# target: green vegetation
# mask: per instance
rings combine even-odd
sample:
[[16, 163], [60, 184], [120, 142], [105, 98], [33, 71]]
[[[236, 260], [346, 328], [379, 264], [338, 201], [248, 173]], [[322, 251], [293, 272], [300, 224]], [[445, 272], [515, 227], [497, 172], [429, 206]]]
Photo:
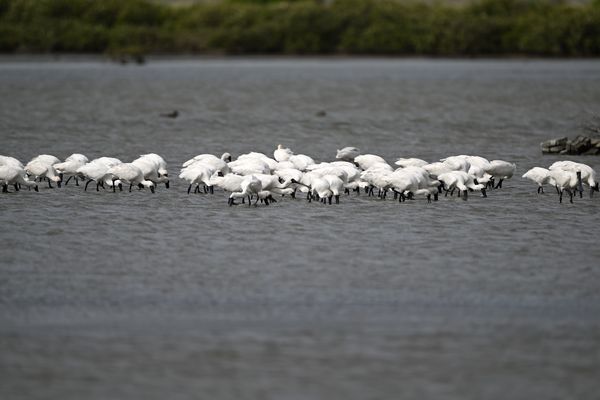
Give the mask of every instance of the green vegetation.
[[523, 55], [554, 56], [600, 56], [600, 0], [582, 4], [545, 0], [483, 0], [457, 5], [434, 2], [414, 2], [395, 0], [306, 0], [286, 1], [260, 0], [229, 0], [176, 5], [145, 0], [0, 0], [0, 52], [68, 52], [142, 55], [146, 53], [241, 54], [361, 54], [384, 55], [474, 56]]

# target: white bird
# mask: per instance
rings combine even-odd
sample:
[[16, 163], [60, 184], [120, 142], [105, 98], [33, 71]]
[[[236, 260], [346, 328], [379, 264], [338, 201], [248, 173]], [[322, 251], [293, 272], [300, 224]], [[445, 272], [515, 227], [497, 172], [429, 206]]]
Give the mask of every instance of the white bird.
[[425, 165], [430, 164], [428, 162], [418, 158], [399, 158], [395, 163], [395, 165], [397, 165], [402, 168], [410, 166], [414, 166], [421, 167]]
[[[166, 162], [160, 155], [153, 153], [148, 153], [150, 154], [141, 155], [140, 158], [146, 158], [152, 160], [156, 163], [157, 167], [157, 172], [159, 177], [168, 177], [167, 163]], [[166, 183], [166, 187], [168, 188], [168, 186]], [[168, 180], [165, 182], [168, 183]]]
[[293, 163], [289, 161], [281, 161], [283, 162], [278, 162], [276, 168], [272, 171], [274, 172], [281, 169], [296, 169], [296, 165]]
[[44, 155], [39, 155], [33, 158], [30, 162], [37, 161], [39, 161], [45, 164], [53, 165], [62, 162], [58, 158], [52, 155], [42, 154]]
[[492, 160], [489, 166], [485, 168], [485, 172], [486, 172], [492, 176], [494, 180], [498, 178], [499, 180], [495, 187], [496, 188], [502, 188], [502, 184], [503, 180], [511, 178], [516, 170], [516, 165], [502, 160]]
[[485, 171], [485, 169], [479, 166], [475, 165], [472, 164], [468, 170], [468, 174], [473, 177], [476, 182], [482, 184], [487, 187], [489, 183], [493, 177]]
[[262, 190], [271, 192], [277, 194], [286, 194], [291, 181], [287, 181], [283, 179], [276, 175], [258, 174], [254, 174], [253, 176], [260, 180], [261, 184]]
[[360, 189], [368, 187], [369, 185], [368, 183], [361, 179], [361, 170], [353, 163], [345, 161], [336, 161], [329, 164], [344, 170], [346, 174], [346, 178], [344, 181], [345, 187], [345, 191], [348, 195], [351, 190], [356, 191], [360, 195]]
[[[564, 161], [559, 161], [552, 164], [549, 168], [549, 170], [561, 169], [563, 170], [577, 172], [579, 171], [581, 174], [581, 183], [586, 185], [590, 187], [590, 197], [592, 197], [594, 191], [599, 191], [599, 184], [596, 178], [596, 173], [591, 167], [586, 164], [566, 160]], [[582, 195], [583, 188], [580, 184], [577, 190], [580, 192], [580, 198]]]
[[436, 179], [441, 175], [452, 171], [452, 169], [446, 164], [442, 162], [436, 162], [425, 165], [421, 167], [426, 170], [432, 178]]
[[78, 186], [78, 178], [83, 178], [83, 176], [77, 173], [77, 169], [89, 162], [88, 158], [82, 154], [75, 153], [70, 156], [66, 158], [64, 162], [60, 163], [57, 163], [53, 165], [55, 169], [62, 177], [63, 180], [65, 175], [69, 178], [66, 180], [64, 185], [67, 186], [68, 183], [73, 177], [77, 186]]
[[345, 148], [337, 150], [336, 159], [350, 162], [354, 162], [355, 158], [360, 155], [360, 151], [358, 148], [354, 147], [345, 147]]
[[395, 199], [398, 195], [400, 202], [404, 201], [408, 196], [409, 200], [419, 189], [419, 182], [416, 174], [412, 171], [400, 168], [388, 175], [389, 186], [391, 187], [395, 194]]
[[211, 178], [217, 171], [216, 169], [200, 161], [190, 165], [182, 170], [178, 178], [186, 180], [189, 184], [187, 193], [189, 194], [193, 186], [195, 185], [195, 193], [199, 191], [199, 185], [203, 185], [206, 193], [207, 189], [210, 193], [214, 193], [213, 186], [211, 182]]
[[60, 160], [54, 156], [48, 155], [41, 155], [32, 159], [24, 168], [27, 174], [34, 177], [34, 180], [39, 179], [48, 178], [48, 186], [52, 189], [51, 181], [55, 181], [60, 188], [61, 179], [53, 165], [61, 162]]
[[19, 168], [24, 169], [24, 165], [17, 159], [13, 157], [0, 155], [0, 166], [11, 166]]
[[466, 156], [452, 156], [439, 160], [445, 164], [451, 171], [462, 171], [467, 172], [470, 167], [470, 163], [467, 161]]
[[241, 184], [245, 177], [237, 174], [230, 173], [224, 176], [213, 175], [209, 180], [210, 186], [216, 186], [227, 192], [237, 192], [241, 191]]
[[361, 169], [366, 170], [375, 165], [376, 164], [387, 164], [387, 162], [381, 157], [377, 155], [369, 154], [361, 155], [355, 157], [354, 161]]
[[342, 179], [336, 175], [326, 175], [321, 178], [329, 183], [329, 190], [331, 191], [331, 195], [328, 199], [330, 205], [332, 201], [331, 196], [334, 196], [336, 204], [339, 204], [340, 193], [344, 191], [345, 184]]
[[202, 154], [198, 155], [191, 159], [187, 161], [181, 166], [185, 168], [197, 162], [201, 162], [219, 171], [224, 175], [228, 174], [230, 171], [227, 163], [231, 161], [231, 156], [229, 153], [225, 153], [219, 158], [212, 154]]
[[288, 148], [284, 148], [283, 145], [279, 144], [277, 148], [274, 152], [273, 155], [274, 155], [274, 159], [279, 162], [288, 161], [290, 158], [294, 153]]
[[38, 187], [36, 183], [27, 179], [26, 173], [24, 169], [14, 165], [0, 165], [0, 186], [2, 186], [2, 192], [8, 192], [8, 185], [13, 185], [16, 191], [20, 190], [19, 189], [19, 185], [33, 187], [36, 192], [38, 191]]
[[371, 196], [375, 187], [379, 189], [378, 197], [385, 198], [387, 192], [391, 186], [390, 176], [393, 172], [392, 167], [387, 164], [378, 163], [361, 173], [361, 179], [369, 184], [368, 189], [368, 195]]
[[231, 193], [229, 199], [229, 206], [236, 204], [235, 201], [236, 198], [243, 198], [248, 197], [248, 202], [251, 206], [251, 196], [256, 195], [262, 190], [262, 185], [260, 180], [253, 175], [247, 175], [242, 181], [240, 185], [242, 191]]
[[314, 159], [306, 155], [302, 154], [297, 154], [299, 155], [292, 155], [289, 159], [288, 161], [294, 164], [295, 168], [301, 171], [306, 171], [307, 167], [311, 165], [316, 164], [315, 163]]
[[122, 163], [119, 159], [107, 157], [99, 157], [101, 158], [95, 159], [79, 168], [78, 168], [76, 172], [81, 175], [87, 180], [84, 190], [85, 192], [90, 182], [96, 182], [96, 190], [99, 191], [99, 186], [104, 187], [104, 184], [114, 185], [109, 174], [108, 175], [108, 170], [112, 167]]
[[268, 166], [271, 171], [276, 169], [278, 164], [278, 161], [265, 155], [265, 154], [257, 152], [251, 152], [249, 153], [240, 155], [236, 161], [233, 162], [251, 159], [259, 160], [268, 165]]
[[550, 170], [549, 174], [551, 178], [554, 182], [556, 186], [559, 193], [559, 202], [562, 203], [563, 193], [566, 190], [570, 197], [570, 203], [573, 203], [573, 198], [574, 192], [577, 188], [581, 189], [582, 184], [580, 171], [574, 172], [576, 171], [566, 170], [557, 168]]
[[155, 154], [149, 154], [147, 155], [142, 155], [130, 163], [137, 167], [141, 170], [144, 176], [145, 180], [149, 180], [155, 183], [155, 185], [159, 183], [165, 183], [165, 186], [168, 190], [169, 184], [168, 173], [166, 169], [166, 163], [164, 163], [164, 159], [161, 163], [162, 158]]
[[434, 200], [438, 201], [438, 192], [440, 185], [439, 181], [431, 178], [430, 174], [423, 167], [411, 166], [403, 168], [398, 168], [391, 176], [392, 183], [397, 193], [400, 193], [400, 201], [404, 200], [402, 194], [406, 191], [409, 199], [414, 195], [425, 195], [428, 201], [431, 202], [431, 195], [434, 195]]
[[329, 182], [325, 179], [320, 177], [315, 177], [312, 181], [311, 188], [311, 192], [314, 197], [318, 197], [322, 203], [325, 203], [328, 198], [331, 199], [332, 193]]
[[115, 181], [119, 180], [124, 183], [130, 183], [129, 189], [130, 193], [133, 185], [137, 185], [141, 189], [142, 187], [149, 188], [153, 194], [155, 192], [154, 188], [155, 184], [151, 181], [145, 179], [143, 172], [140, 168], [131, 163], [121, 163], [108, 169], [107, 174], [112, 175], [113, 187], [113, 191], [115, 191]]
[[537, 193], [544, 193], [544, 188], [542, 187], [546, 184], [550, 184], [554, 185], [554, 180], [550, 174], [550, 170], [543, 168], [539, 167], [535, 167], [528, 170], [524, 175], [523, 173], [522, 178], [528, 179], [538, 184]]
[[438, 179], [444, 186], [447, 195], [449, 191], [452, 192], [457, 188], [462, 194], [463, 201], [468, 199], [468, 190], [481, 190], [483, 197], [487, 197], [485, 190], [485, 186], [481, 184], [475, 184], [473, 178], [464, 171], [451, 171], [444, 174], [439, 175]]
[[[264, 174], [271, 174], [271, 169], [268, 163], [263, 160], [263, 159], [255, 157], [245, 157], [243, 158], [239, 158], [232, 162], [228, 163], [231, 172], [237, 174], [241, 175]], [[272, 160], [276, 163], [278, 162]]]

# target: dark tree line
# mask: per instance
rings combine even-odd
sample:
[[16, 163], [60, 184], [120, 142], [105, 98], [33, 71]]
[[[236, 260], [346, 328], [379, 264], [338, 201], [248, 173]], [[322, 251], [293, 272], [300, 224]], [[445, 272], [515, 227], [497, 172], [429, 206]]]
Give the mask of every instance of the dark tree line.
[[346, 54], [456, 56], [501, 56], [522, 55], [545, 56], [600, 56], [600, 0], [582, 4], [543, 0], [478, 0], [460, 5], [453, 5], [440, 2], [419, 2], [392, 0], [355, 0], [303, 1], [235, 0], [180, 6], [144, 0], [0, 0], [0, 52], [57, 52], [114, 53], [269, 54]]

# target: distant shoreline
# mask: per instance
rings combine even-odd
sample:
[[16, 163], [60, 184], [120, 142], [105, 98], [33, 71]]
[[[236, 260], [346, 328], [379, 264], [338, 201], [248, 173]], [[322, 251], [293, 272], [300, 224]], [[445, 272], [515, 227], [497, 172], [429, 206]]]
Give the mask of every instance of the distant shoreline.
[[[334, 61], [385, 60], [428, 61], [537, 61], [600, 61], [600, 57], [554, 57], [529, 55], [465, 56], [445, 56], [393, 55], [343, 55], [335, 54], [313, 55], [275, 55], [271, 54], [259, 55], [234, 55], [180, 54], [149, 54], [145, 56], [145, 62], [184, 61], [201, 61], [238, 60], [271, 60], [276, 61], [280, 60], [319, 61], [325, 60]], [[0, 53], [0, 63], [23, 62], [104, 62], [114, 64], [120, 64], [108, 55], [93, 53]], [[127, 64], [134, 64], [132, 61]]]

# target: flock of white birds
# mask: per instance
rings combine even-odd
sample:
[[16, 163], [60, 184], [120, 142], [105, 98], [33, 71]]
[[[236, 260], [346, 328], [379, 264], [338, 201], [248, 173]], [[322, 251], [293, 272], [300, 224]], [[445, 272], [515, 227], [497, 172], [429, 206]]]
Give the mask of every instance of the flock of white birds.
[[[488, 160], [479, 156], [460, 155], [448, 157], [432, 163], [416, 158], [400, 158], [395, 161], [395, 168], [378, 155], [362, 154], [356, 147], [347, 147], [337, 151], [336, 161], [316, 163], [309, 155], [297, 154], [279, 144], [272, 158], [262, 153], [253, 152], [241, 155], [233, 162], [228, 152], [219, 157], [211, 154], [200, 154], [185, 162], [178, 177], [188, 183], [188, 194], [192, 192], [214, 193], [215, 186], [229, 193], [229, 205], [235, 205], [237, 200], [267, 204], [276, 201], [275, 197], [288, 195], [295, 198], [298, 193], [303, 193], [309, 201], [315, 200], [331, 204], [333, 199], [339, 204], [340, 194], [364, 191], [368, 195], [386, 198], [388, 194], [401, 202], [419, 197], [436, 201], [441, 193], [445, 196], [457, 194], [467, 201], [469, 192], [480, 192], [482, 197], [487, 197], [486, 190], [502, 188], [503, 181], [512, 177], [516, 169], [516, 164], [501, 160]], [[24, 187], [38, 191], [38, 184], [46, 180], [49, 187], [66, 185], [73, 179], [76, 185], [85, 182], [84, 191], [93, 182], [96, 190], [122, 191], [124, 186], [130, 191], [134, 188], [154, 190], [161, 182], [169, 189], [169, 177], [165, 160], [157, 154], [145, 154], [129, 163], [124, 163], [117, 158], [103, 157], [90, 161], [83, 154], [73, 154], [63, 161], [52, 155], [39, 155], [24, 165], [14, 157], [0, 156], [0, 184], [4, 193], [11, 187], [17, 192]], [[538, 184], [538, 193], [544, 193], [544, 185], [554, 186], [561, 202], [566, 191], [571, 202], [578, 191], [581, 197], [585, 186], [589, 187], [590, 196], [599, 189], [595, 171], [588, 165], [571, 161], [559, 161], [546, 168], [534, 167], [522, 176]]]

